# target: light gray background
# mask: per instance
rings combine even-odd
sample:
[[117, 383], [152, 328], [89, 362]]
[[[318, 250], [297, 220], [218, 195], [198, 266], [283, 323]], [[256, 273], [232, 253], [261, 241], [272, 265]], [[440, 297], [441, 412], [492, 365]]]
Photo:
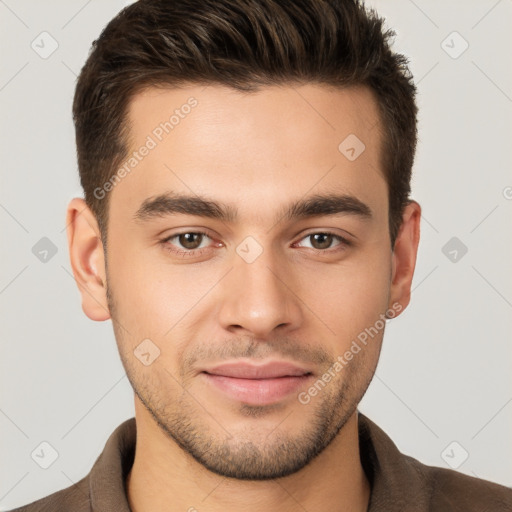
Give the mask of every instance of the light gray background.
[[[512, 73], [510, 64], [512, 0], [375, 0], [371, 2], [397, 32], [395, 48], [412, 58], [411, 68], [419, 87], [420, 141], [414, 170], [413, 197], [423, 206], [422, 231], [411, 304], [403, 315], [388, 323], [381, 360], [373, 382], [360, 408], [389, 434], [401, 450], [430, 465], [448, 467], [448, 461], [462, 472], [512, 486], [512, 348], [511, 339], [512, 317], [512, 172]], [[128, 2], [91, 0], [28, 1], [0, 0], [1, 71], [0, 84], [2, 157], [1, 162], [0, 221], [2, 237], [0, 289], [1, 324], [0, 470], [0, 510], [10, 509], [70, 485], [83, 477], [90, 469], [116, 425], [134, 415], [132, 391], [120, 363], [110, 322], [94, 323], [82, 313], [79, 294], [70, 269], [65, 228], [65, 208], [72, 196], [81, 195], [77, 174], [71, 108], [75, 80], [92, 43], [106, 23]], [[47, 470], [41, 468], [30, 456], [43, 440], [51, 444], [60, 456]], [[41, 47], [42, 31], [46, 31], [59, 43], [56, 51], [44, 60], [31, 47], [32, 40]], [[43, 264], [31, 250], [42, 237], [48, 237], [58, 251]], [[454, 236], [469, 249], [454, 262], [441, 249]], [[460, 56], [465, 40], [470, 46]]]

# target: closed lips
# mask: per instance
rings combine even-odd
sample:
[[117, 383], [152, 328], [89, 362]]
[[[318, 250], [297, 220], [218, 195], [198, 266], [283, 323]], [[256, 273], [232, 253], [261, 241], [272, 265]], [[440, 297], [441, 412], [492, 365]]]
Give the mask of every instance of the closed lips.
[[228, 363], [220, 365], [204, 370], [206, 374], [243, 379], [269, 379], [283, 377], [301, 377], [311, 374], [310, 370], [288, 363], [273, 362], [258, 366], [241, 363]]

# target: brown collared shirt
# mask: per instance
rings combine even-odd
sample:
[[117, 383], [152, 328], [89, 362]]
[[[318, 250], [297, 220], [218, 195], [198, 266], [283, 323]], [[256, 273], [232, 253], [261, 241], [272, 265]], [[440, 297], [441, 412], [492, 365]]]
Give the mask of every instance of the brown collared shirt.
[[[371, 486], [371, 495], [367, 512], [512, 512], [512, 489], [448, 469], [424, 465], [412, 457], [400, 453], [391, 439], [373, 422], [359, 412], [358, 416], [360, 453], [362, 464]], [[130, 512], [124, 483], [134, 461], [136, 437], [135, 417], [122, 423], [111, 435], [88, 475], [74, 485], [10, 512]]]

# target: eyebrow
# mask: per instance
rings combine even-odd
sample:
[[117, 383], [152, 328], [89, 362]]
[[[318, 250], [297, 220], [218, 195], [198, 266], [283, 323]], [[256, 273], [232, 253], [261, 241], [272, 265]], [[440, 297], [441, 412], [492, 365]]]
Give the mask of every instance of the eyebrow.
[[[206, 198], [195, 195], [184, 195], [171, 192], [167, 192], [154, 197], [145, 199], [133, 217], [135, 221], [141, 223], [147, 222], [153, 219], [177, 214], [197, 216], [220, 220], [224, 222], [233, 223], [237, 220], [238, 211], [235, 207]], [[341, 214], [355, 215], [365, 220], [370, 220], [373, 216], [371, 208], [355, 196], [344, 194], [317, 194], [294, 202], [284, 207], [276, 218], [288, 221], [319, 216], [331, 216]]]

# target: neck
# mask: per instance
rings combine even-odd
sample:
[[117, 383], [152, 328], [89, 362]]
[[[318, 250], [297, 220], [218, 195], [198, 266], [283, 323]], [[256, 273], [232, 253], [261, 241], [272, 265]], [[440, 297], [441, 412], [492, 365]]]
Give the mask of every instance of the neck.
[[357, 411], [353, 414], [333, 441], [325, 450], [300, 471], [286, 477], [264, 481], [250, 481], [227, 478], [214, 474], [198, 463], [162, 431], [142, 405], [136, 399], [137, 434], [135, 460], [126, 482], [128, 501], [133, 512], [143, 512], [154, 510], [200, 512], [207, 510], [213, 512], [227, 512], [243, 510], [247, 512], [255, 512], [263, 509], [269, 512], [291, 512], [300, 509], [309, 511], [334, 510], [340, 512], [366, 512], [369, 500], [370, 486], [361, 464], [359, 450]]

